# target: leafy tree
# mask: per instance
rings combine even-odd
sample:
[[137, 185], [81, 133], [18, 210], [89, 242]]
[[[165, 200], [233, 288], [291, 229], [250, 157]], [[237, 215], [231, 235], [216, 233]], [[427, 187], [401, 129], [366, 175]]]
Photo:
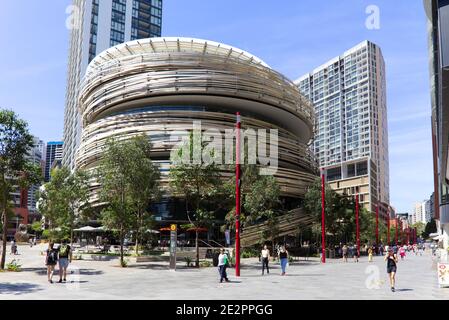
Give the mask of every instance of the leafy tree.
[[14, 112], [9, 110], [0, 110], [0, 209], [2, 214], [3, 228], [3, 233], [2, 238], [3, 242], [0, 268], [4, 269], [5, 265], [6, 251], [8, 216], [7, 212], [10, 199], [10, 192], [18, 186], [25, 187], [32, 185], [37, 184], [41, 181], [41, 172], [39, 176], [36, 166], [27, 163], [26, 158], [27, 153], [33, 146], [33, 138], [28, 130], [28, 126], [26, 122], [18, 118]]
[[423, 232], [422, 233], [423, 238], [427, 239], [431, 233], [435, 233], [437, 232], [437, 228], [435, 219], [433, 218], [432, 217], [431, 221], [426, 224]]
[[53, 228], [58, 227], [62, 229], [70, 239], [73, 244], [73, 230], [78, 222], [85, 220], [89, 212], [90, 207], [89, 202], [89, 182], [90, 176], [87, 172], [81, 171], [70, 172], [68, 168], [64, 167], [53, 171], [50, 182], [46, 183], [43, 189], [40, 193], [39, 205], [39, 209], [50, 222], [50, 224]]
[[147, 210], [150, 202], [159, 196], [158, 184], [159, 174], [156, 167], [152, 163], [150, 157], [150, 144], [147, 137], [142, 136], [124, 140], [107, 140], [106, 147], [98, 169], [98, 180], [102, 187], [100, 194], [100, 198], [106, 205], [101, 214], [103, 224], [110, 228], [117, 230], [120, 240], [120, 264], [125, 267], [123, 256], [123, 245], [125, 236], [132, 230], [136, 230], [136, 251], [139, 237], [143, 227], [150, 219], [150, 214]]
[[139, 240], [146, 228], [153, 224], [151, 213], [147, 211], [149, 206], [152, 201], [157, 201], [161, 195], [159, 187], [160, 171], [153, 163], [150, 157], [151, 145], [147, 136], [137, 136], [130, 141], [129, 143], [133, 144], [134, 150], [133, 156], [134, 160], [129, 165], [130, 169], [128, 178], [129, 182], [129, 195], [133, 204], [136, 222], [135, 249], [136, 254], [138, 254], [138, 248]]
[[416, 228], [417, 232], [417, 237], [422, 236], [424, 234], [425, 230], [426, 224], [420, 221], [418, 222], [417, 222], [410, 227], [415, 228]]
[[[184, 146], [176, 150], [174, 159], [172, 159], [172, 167], [169, 174], [170, 180], [170, 186], [175, 195], [182, 196], [185, 200], [187, 216], [191, 226], [195, 229], [196, 267], [199, 267], [199, 248], [198, 244], [199, 228], [210, 225], [214, 219], [216, 210], [211, 209], [217, 201], [217, 196], [221, 193], [220, 167], [214, 163], [206, 163], [201, 160], [199, 164], [193, 161], [194, 148], [198, 148], [201, 153], [207, 152], [205, 143], [198, 139], [191, 133], [187, 142]], [[212, 150], [209, 155], [211, 158], [215, 157]], [[180, 161], [183, 159], [188, 161]]]

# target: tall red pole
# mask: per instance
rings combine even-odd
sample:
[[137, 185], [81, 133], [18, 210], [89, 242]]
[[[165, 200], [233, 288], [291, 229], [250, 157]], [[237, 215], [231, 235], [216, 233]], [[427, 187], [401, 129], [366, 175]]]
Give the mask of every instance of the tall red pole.
[[389, 213], [388, 211], [387, 224], [387, 244], [389, 247], [390, 243], [390, 220]]
[[326, 259], [325, 250], [325, 182], [324, 169], [322, 169], [321, 178], [321, 184], [322, 206], [322, 263], [325, 263], [325, 257]]
[[236, 256], [235, 257], [235, 268], [236, 276], [239, 277], [240, 275], [240, 215], [240, 190], [241, 186], [240, 179], [240, 133], [241, 125], [240, 112], [236, 112], [236, 122], [237, 120], [236, 127], [237, 130], [236, 135], [236, 195], [235, 193], [236, 199], [236, 204], [235, 227], [236, 231], [235, 252]]
[[356, 235], [357, 251], [357, 255], [360, 256], [360, 238], [359, 221], [359, 197], [357, 193], [356, 195], [356, 231]]
[[395, 218], [395, 242], [397, 246], [398, 244], [398, 218]]
[[376, 209], [376, 248], [378, 248], [379, 242], [379, 223], [378, 225], [379, 219], [379, 211], [378, 204], [377, 202]]

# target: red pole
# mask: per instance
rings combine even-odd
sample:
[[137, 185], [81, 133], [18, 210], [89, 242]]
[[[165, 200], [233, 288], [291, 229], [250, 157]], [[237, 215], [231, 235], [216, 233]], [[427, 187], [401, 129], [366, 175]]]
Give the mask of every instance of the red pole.
[[356, 231], [356, 235], [357, 251], [357, 255], [360, 256], [360, 242], [359, 217], [359, 197], [357, 193], [356, 195]]
[[241, 186], [240, 181], [240, 133], [241, 125], [240, 112], [236, 112], [236, 122], [237, 120], [236, 127], [237, 131], [236, 136], [236, 208], [235, 223], [236, 233], [235, 252], [236, 256], [235, 257], [235, 268], [236, 276], [239, 277], [240, 275], [240, 220], [239, 222], [240, 216], [240, 190]]
[[378, 226], [379, 218], [378, 204], [377, 202], [376, 209], [376, 248], [378, 247], [379, 243], [379, 224]]
[[395, 230], [395, 242], [397, 246], [398, 243], [398, 218], [395, 218], [395, 225], [396, 223]]
[[324, 170], [323, 168], [321, 176], [322, 198], [322, 263], [325, 263], [325, 181]]
[[387, 244], [389, 247], [390, 243], [390, 221], [389, 212], [386, 213], [388, 213], [387, 222]]

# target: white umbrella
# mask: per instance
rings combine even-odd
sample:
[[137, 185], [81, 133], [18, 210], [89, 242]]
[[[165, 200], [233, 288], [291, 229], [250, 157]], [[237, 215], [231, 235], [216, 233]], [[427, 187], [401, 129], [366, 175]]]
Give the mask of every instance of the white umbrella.
[[146, 232], [150, 233], [159, 234], [160, 232], [156, 230], [147, 229]]
[[86, 226], [81, 228], [75, 229], [72, 231], [88, 232], [91, 231], [96, 231], [94, 230], [98, 229], [90, 226]]

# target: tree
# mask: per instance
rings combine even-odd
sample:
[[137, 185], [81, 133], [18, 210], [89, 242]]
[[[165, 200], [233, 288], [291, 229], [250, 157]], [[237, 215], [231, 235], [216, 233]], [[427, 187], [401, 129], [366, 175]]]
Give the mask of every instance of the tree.
[[435, 233], [437, 232], [437, 228], [435, 219], [433, 218], [432, 217], [431, 221], [426, 224], [423, 232], [422, 233], [423, 238], [427, 239], [431, 233]]
[[[353, 198], [338, 194], [326, 184], [325, 187], [325, 214], [326, 234], [332, 237], [329, 242], [329, 244], [336, 241], [340, 241], [347, 242], [355, 239], [355, 203]], [[321, 180], [318, 178], [308, 189], [305, 196], [304, 205], [305, 212], [312, 215], [315, 221], [313, 230], [321, 230], [322, 211], [321, 196]]]
[[413, 228], [416, 228], [417, 232], [417, 237], [422, 236], [424, 236], [423, 235], [425, 231], [426, 224], [420, 221], [419, 221], [414, 224], [410, 226]]
[[23, 187], [39, 183], [41, 178], [38, 174], [37, 167], [27, 163], [26, 156], [28, 152], [33, 146], [33, 138], [28, 130], [28, 126], [26, 122], [18, 118], [14, 112], [9, 110], [0, 110], [0, 208], [2, 213], [3, 229], [3, 233], [2, 238], [3, 242], [0, 268], [4, 270], [6, 257], [7, 228], [8, 222], [8, 216], [7, 212], [10, 199], [10, 192], [18, 186]]
[[[207, 163], [203, 161], [196, 163], [193, 160], [194, 148], [198, 148], [197, 150], [202, 154], [206, 152], [205, 148], [206, 144], [199, 140], [191, 133], [188, 140], [184, 146], [175, 151], [169, 175], [170, 179], [170, 186], [175, 195], [182, 196], [185, 200], [187, 217], [195, 232], [196, 262], [196, 267], [199, 267], [199, 248], [198, 244], [199, 228], [210, 225], [215, 215], [215, 210], [211, 209], [217, 201], [217, 197], [221, 192], [220, 168], [215, 162]], [[209, 155], [212, 159], [215, 156], [212, 150]]]
[[280, 188], [273, 176], [263, 175], [259, 175], [255, 166], [249, 166], [245, 175], [249, 181], [241, 183], [245, 185], [245, 192], [243, 202], [243, 207], [247, 217], [246, 222], [249, 223], [255, 222], [259, 220], [266, 220], [270, 227], [268, 232], [262, 236], [266, 239], [271, 239], [273, 251], [274, 249], [274, 239], [279, 235], [278, 222], [278, 217], [282, 212], [280, 204]]
[[102, 211], [102, 221], [107, 227], [117, 230], [120, 238], [120, 263], [124, 267], [123, 250], [124, 237], [132, 230], [136, 230], [136, 251], [139, 236], [147, 218], [151, 214], [146, 210], [151, 200], [157, 198], [159, 194], [158, 185], [159, 174], [150, 159], [150, 143], [147, 137], [141, 136], [125, 140], [111, 139], [107, 141], [103, 156], [98, 169], [98, 180], [102, 187], [100, 194], [101, 201], [105, 203], [106, 207]]
[[78, 222], [83, 220], [87, 217], [90, 208], [89, 201], [89, 182], [90, 176], [87, 172], [78, 170], [72, 173], [68, 168], [64, 167], [63, 168], [55, 170], [52, 173], [50, 182], [46, 183], [39, 195], [39, 209], [50, 222], [51, 228], [60, 227], [70, 238], [70, 242], [73, 243], [73, 230]]
[[135, 209], [136, 220], [135, 251], [136, 255], [138, 255], [138, 248], [139, 240], [144, 231], [144, 227], [148, 227], [152, 224], [151, 213], [147, 210], [151, 202], [159, 199], [160, 195], [159, 183], [160, 177], [160, 171], [153, 163], [150, 157], [151, 145], [147, 136], [137, 136], [130, 141], [134, 146], [133, 160], [130, 164], [129, 178], [129, 195]]

